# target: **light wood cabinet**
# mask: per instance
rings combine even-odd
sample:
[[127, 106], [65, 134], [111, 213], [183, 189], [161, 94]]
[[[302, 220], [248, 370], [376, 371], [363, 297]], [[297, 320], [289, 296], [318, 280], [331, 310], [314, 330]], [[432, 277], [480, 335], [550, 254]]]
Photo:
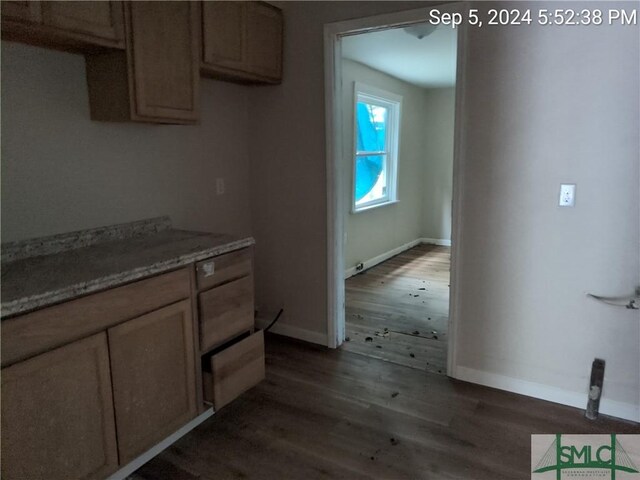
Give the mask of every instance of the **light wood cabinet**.
[[202, 16], [203, 28], [202, 32], [203, 54], [203, 62], [207, 65], [214, 65], [235, 70], [243, 70], [245, 63], [245, 47], [246, 37], [245, 33], [246, 15], [246, 6], [244, 2], [206, 1], [202, 3]]
[[91, 119], [105, 121], [138, 121], [154, 123], [196, 123], [199, 114], [198, 17], [198, 4], [194, 2], [168, 1], [164, 2], [136, 1], [125, 4], [125, 28], [127, 48], [125, 52], [113, 52], [86, 56], [87, 76], [89, 90]]
[[193, 333], [193, 322], [190, 300], [184, 300], [109, 329], [108, 334], [111, 359], [114, 399], [120, 461], [126, 463], [178, 429], [197, 415]]
[[[262, 332], [254, 333], [252, 249], [246, 248], [198, 262], [194, 265], [106, 290], [5, 320], [2, 324], [2, 432], [1, 468], [3, 479], [85, 479], [102, 478], [121, 468], [187, 424], [206, 409], [203, 397], [214, 400], [217, 407], [225, 405], [264, 378], [264, 344]], [[201, 344], [207, 349], [204, 362]], [[203, 374], [202, 367], [205, 362], [208, 371]]]
[[20, 1], [9, 0], [1, 2], [1, 13], [3, 21], [6, 20], [13, 20], [31, 23], [40, 23], [42, 19], [41, 10], [41, 2], [37, 1]]
[[214, 404], [215, 409], [220, 409], [263, 380], [265, 376], [264, 331], [258, 331], [223, 350], [208, 357], [206, 369], [203, 373], [203, 384], [205, 399]]
[[124, 49], [125, 45], [122, 1], [54, 1], [48, 2], [30, 1], [24, 2], [10, 1], [2, 3], [2, 38], [6, 40], [19, 41], [45, 47], [76, 52], [90, 52], [105, 49]]
[[106, 41], [107, 43], [124, 49], [123, 7], [121, 2], [93, 1], [53, 1], [42, 3], [42, 17], [45, 24], [70, 32], [75, 32]]
[[40, 355], [2, 370], [2, 478], [6, 480], [19, 479], [86, 479], [103, 477], [117, 469], [118, 464], [107, 338], [104, 332]]
[[253, 276], [247, 276], [203, 292], [199, 294], [200, 331], [201, 339], [201, 350], [206, 351], [254, 328], [254, 311]]
[[283, 20], [281, 10], [271, 5], [261, 2], [241, 2], [203, 1], [202, 6], [202, 53], [201, 74], [210, 77], [258, 83], [280, 83], [282, 76], [282, 58]]

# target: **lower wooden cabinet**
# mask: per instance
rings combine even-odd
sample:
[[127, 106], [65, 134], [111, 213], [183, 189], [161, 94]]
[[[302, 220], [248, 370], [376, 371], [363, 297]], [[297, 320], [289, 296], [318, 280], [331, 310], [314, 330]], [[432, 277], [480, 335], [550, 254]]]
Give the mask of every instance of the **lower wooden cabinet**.
[[257, 332], [245, 338], [241, 339], [232, 345], [219, 352], [205, 356], [203, 376], [204, 399], [214, 404], [215, 409], [220, 409], [257, 384], [265, 378], [264, 331]]
[[190, 300], [184, 300], [109, 329], [108, 334], [112, 368], [113, 390], [118, 438], [118, 449], [121, 463], [125, 464], [182, 426], [197, 415], [195, 388], [195, 366], [192, 311]]
[[107, 339], [107, 334], [103, 332], [24, 361], [2, 370], [2, 476], [3, 480], [46, 479], [90, 479], [104, 477], [118, 468], [118, 460]]
[[252, 330], [254, 326], [254, 305], [253, 276], [246, 276], [206, 291], [199, 294], [198, 300], [200, 317], [200, 346], [202, 351], [206, 351], [236, 337], [244, 332]]
[[[182, 427], [204, 410], [203, 396], [220, 408], [265, 378], [263, 332], [253, 333], [253, 280], [250, 249], [246, 249], [206, 260], [211, 269], [202, 268], [202, 278], [197, 277], [194, 265], [73, 300], [3, 321], [2, 332], [1, 478], [7, 480], [101, 479], [118, 470]], [[201, 373], [203, 361], [200, 343], [217, 350], [206, 352], [207, 372]], [[198, 294], [198, 286], [217, 285]], [[200, 316], [195, 311], [197, 294], [200, 300]]]

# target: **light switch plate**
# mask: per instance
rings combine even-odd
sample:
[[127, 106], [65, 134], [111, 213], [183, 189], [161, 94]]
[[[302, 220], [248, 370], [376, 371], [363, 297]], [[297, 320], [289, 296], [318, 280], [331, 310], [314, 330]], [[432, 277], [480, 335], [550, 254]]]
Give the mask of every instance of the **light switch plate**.
[[561, 184], [559, 200], [559, 206], [564, 207], [571, 207], [575, 206], [575, 200], [576, 184]]

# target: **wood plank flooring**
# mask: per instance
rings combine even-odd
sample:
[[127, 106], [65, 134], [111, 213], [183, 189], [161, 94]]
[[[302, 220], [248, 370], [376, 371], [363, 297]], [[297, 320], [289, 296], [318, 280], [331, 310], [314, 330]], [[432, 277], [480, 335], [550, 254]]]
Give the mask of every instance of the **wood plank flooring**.
[[581, 410], [452, 380], [446, 377], [342, 350], [331, 350], [268, 334], [266, 342], [267, 379], [216, 414], [136, 472], [132, 478], [140, 480], [301, 479], [449, 479], [490, 480], [530, 478], [530, 434], [535, 433], [640, 433], [640, 425], [602, 417], [593, 423], [585, 419]]
[[351, 352], [435, 373], [446, 374], [446, 357], [447, 353], [450, 267], [450, 247], [430, 245], [419, 245], [396, 256], [362, 273], [346, 280], [346, 341], [342, 348]]

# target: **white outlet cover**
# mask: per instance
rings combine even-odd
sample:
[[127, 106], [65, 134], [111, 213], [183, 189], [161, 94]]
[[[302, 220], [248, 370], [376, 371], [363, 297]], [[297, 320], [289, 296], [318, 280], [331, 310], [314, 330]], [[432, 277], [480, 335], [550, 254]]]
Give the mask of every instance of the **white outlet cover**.
[[560, 191], [559, 202], [559, 206], [564, 207], [575, 207], [575, 200], [576, 184], [561, 184]]
[[225, 183], [224, 178], [216, 178], [216, 194], [219, 195], [223, 195], [225, 192]]

